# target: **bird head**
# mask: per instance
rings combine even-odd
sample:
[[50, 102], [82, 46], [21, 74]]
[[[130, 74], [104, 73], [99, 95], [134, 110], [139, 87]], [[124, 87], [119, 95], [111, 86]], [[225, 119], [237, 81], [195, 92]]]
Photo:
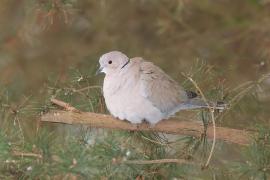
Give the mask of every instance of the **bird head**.
[[128, 64], [130, 60], [129, 59], [126, 55], [121, 52], [117, 51], [114, 51], [107, 53], [101, 56], [99, 60], [100, 67], [97, 72], [97, 74], [98, 74], [102, 72], [106, 74], [111, 74], [120, 70]]

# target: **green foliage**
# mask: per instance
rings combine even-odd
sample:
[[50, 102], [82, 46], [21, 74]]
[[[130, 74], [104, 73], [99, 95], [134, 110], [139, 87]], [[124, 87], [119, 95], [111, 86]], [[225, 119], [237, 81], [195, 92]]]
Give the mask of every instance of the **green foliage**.
[[[231, 162], [221, 163], [222, 165], [203, 170], [201, 168], [208, 155], [211, 144], [203, 134], [201, 138], [172, 136], [166, 134], [139, 132], [126, 132], [106, 130], [98, 130], [81, 127], [42, 125], [37, 124], [31, 127], [27, 126], [30, 118], [33, 123], [36, 118], [54, 108], [48, 100], [53, 97], [59, 98], [73, 104], [78, 108], [87, 111], [100, 112], [105, 113], [99, 86], [90, 86], [94, 82], [92, 75], [74, 70], [70, 70], [68, 81], [55, 83], [55, 77], [51, 76], [47, 86], [47, 91], [42, 91], [44, 100], [40, 102], [31, 97], [25, 97], [16, 105], [11, 106], [4, 89], [1, 98], [1, 111], [2, 122], [0, 140], [0, 161], [5, 162], [1, 166], [2, 178], [13, 177], [24, 179], [50, 178], [67, 178], [76, 177], [82, 179], [96, 178], [121, 179], [141, 177], [150, 179], [181, 178], [189, 177], [192, 173], [193, 178], [229, 178], [231, 173], [242, 177], [267, 178], [269, 174], [269, 129], [258, 129], [259, 134], [251, 146], [245, 149], [242, 160], [244, 163]], [[205, 89], [207, 98], [217, 99], [227, 93], [231, 95], [220, 99], [235, 102], [236, 105], [249, 98], [249, 94], [254, 95], [256, 89], [263, 80], [247, 83], [231, 91], [221, 86], [216, 87], [212, 85]], [[205, 84], [215, 84], [215, 72], [205, 63], [198, 62], [188, 75], [198, 82], [203, 88]], [[136, 160], [171, 159], [182, 159], [191, 163], [183, 164], [164, 163], [152, 164], [129, 164], [125, 162]], [[209, 120], [209, 114], [205, 111], [201, 111], [201, 118], [204, 122], [206, 130]], [[189, 81], [184, 81], [183, 85], [187, 88], [193, 89]], [[213, 163], [215, 164], [224, 157], [215, 157]], [[201, 79], [202, 75], [212, 77], [207, 79]], [[230, 114], [234, 112], [234, 105], [233, 110], [225, 113]], [[228, 168], [231, 164], [235, 165], [232, 169]], [[257, 102], [258, 96], [252, 96]]]
[[[6, 137], [5, 136], [2, 131], [0, 134], [0, 153], [1, 151], [0, 157], [0, 161], [3, 162], [7, 159], [4, 159], [8, 156], [10, 156], [10, 151], [11, 149]], [[3, 164], [0, 165], [3, 166]], [[2, 166], [1, 168], [3, 168]]]
[[239, 178], [244, 179], [248, 178], [253, 179], [262, 179], [266, 180], [270, 178], [270, 132], [268, 127], [268, 129], [260, 127], [258, 129], [257, 127], [258, 133], [258, 135], [254, 138], [254, 142], [250, 145], [250, 147], [244, 150], [244, 162], [235, 163], [233, 167], [233, 171], [239, 174]]
[[[81, 126], [73, 127], [65, 125], [40, 125], [36, 120], [41, 115], [55, 108], [48, 100], [53, 97], [59, 98], [73, 104], [78, 108], [87, 111], [106, 113], [99, 86], [93, 86], [93, 77], [87, 73], [83, 73], [76, 70], [71, 70], [67, 82], [55, 82], [53, 75], [48, 79], [47, 90], [40, 92], [44, 98], [43, 102], [33, 97], [25, 97], [15, 106], [9, 102], [7, 93], [2, 93], [1, 110], [2, 124], [0, 138], [0, 159], [3, 163], [0, 168], [3, 178], [13, 177], [22, 179], [59, 178], [99, 179], [103, 178], [114, 179], [130, 179], [141, 177], [149, 179], [186, 178], [191, 176], [195, 179], [224, 178], [231, 178], [237, 176], [242, 178], [247, 177], [262, 178], [267, 179], [269, 175], [269, 162], [270, 157], [269, 146], [269, 129], [265, 128], [258, 129], [259, 134], [254, 139], [254, 143], [244, 149], [240, 163], [236, 160], [222, 161], [226, 156], [222, 154], [222, 149], [216, 148], [213, 163], [208, 169], [201, 169], [209, 153], [211, 143], [204, 135], [200, 138], [167, 135], [158, 133], [140, 132], [126, 132], [111, 130], [100, 130], [88, 128]], [[233, 102], [237, 100], [236, 105], [250, 98], [249, 94], [254, 95], [256, 89], [263, 80], [249, 83], [231, 91], [223, 86], [209, 86], [204, 91], [213, 90], [205, 95], [210, 99], [220, 98], [224, 94], [229, 93], [229, 97], [222, 99]], [[215, 82], [215, 72], [204, 62], [192, 70], [190, 76], [202, 86]], [[137, 160], [144, 161], [158, 159], [182, 159], [188, 162], [181, 164], [168, 163], [146, 164], [128, 164], [129, 161]], [[210, 116], [207, 111], [200, 111], [199, 116], [204, 123], [207, 131]], [[184, 81], [183, 86], [192, 88], [190, 82]], [[226, 112], [226, 116], [235, 112], [233, 105], [233, 109]], [[199, 79], [205, 75], [213, 77], [206, 79]], [[34, 122], [32, 127], [26, 124]], [[257, 102], [259, 97], [254, 96]], [[219, 119], [220, 114], [216, 114]]]

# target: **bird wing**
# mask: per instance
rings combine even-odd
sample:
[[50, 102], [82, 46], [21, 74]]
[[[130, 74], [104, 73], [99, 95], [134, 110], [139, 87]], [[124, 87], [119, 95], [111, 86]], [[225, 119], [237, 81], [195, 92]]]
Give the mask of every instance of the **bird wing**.
[[174, 110], [179, 104], [187, 100], [188, 98], [186, 91], [176, 82], [170, 77], [162, 70], [151, 62], [141, 61], [140, 66], [140, 91], [141, 95], [148, 99], [154, 106], [158, 108], [161, 112], [165, 113], [169, 113]]

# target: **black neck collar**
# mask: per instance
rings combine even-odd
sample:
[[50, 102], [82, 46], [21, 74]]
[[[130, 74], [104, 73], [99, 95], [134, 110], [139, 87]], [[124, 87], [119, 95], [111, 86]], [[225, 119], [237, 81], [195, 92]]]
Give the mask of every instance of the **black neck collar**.
[[130, 63], [130, 59], [120, 68], [122, 69]]

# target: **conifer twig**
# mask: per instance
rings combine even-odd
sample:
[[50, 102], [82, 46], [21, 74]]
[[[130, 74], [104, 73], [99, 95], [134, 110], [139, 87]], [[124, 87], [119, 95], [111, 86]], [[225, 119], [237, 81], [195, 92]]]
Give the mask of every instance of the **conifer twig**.
[[52, 98], [51, 101], [52, 103], [59, 106], [63, 108], [67, 111], [81, 112], [79, 110], [67, 103], [54, 98]]
[[13, 155], [15, 156], [28, 157], [33, 157], [41, 159], [43, 158], [41, 154], [32, 153], [22, 152], [17, 151], [13, 151]]
[[213, 155], [216, 143], [216, 126], [214, 114], [214, 110], [212, 109], [210, 109], [210, 111], [213, 127], [213, 140], [210, 152], [207, 160], [204, 166], [204, 168], [207, 168], [208, 167]]
[[211, 107], [208, 102], [204, 94], [201, 89], [198, 85], [191, 77], [187, 77], [192, 83], [199, 92], [202, 97], [203, 100], [206, 104], [208, 108], [211, 115], [212, 124], [213, 130], [213, 140], [210, 152], [206, 162], [203, 168], [207, 168], [208, 167], [214, 152], [216, 141], [216, 129], [214, 113], [214, 108]]
[[[136, 131], [149, 131], [162, 132], [170, 134], [177, 134], [197, 137], [201, 137], [201, 135], [204, 131], [204, 127], [203, 124], [195, 121], [184, 121], [178, 118], [173, 118], [159, 122], [154, 127], [150, 127], [148, 123], [142, 123], [136, 126], [126, 121], [119, 120], [109, 115], [93, 113], [90, 112], [72, 111], [55, 110], [45, 114], [41, 117], [41, 121], [46, 122], [51, 122], [67, 124], [78, 124], [85, 125], [96, 128], [101, 128], [114, 129]], [[234, 129], [223, 127], [216, 127], [216, 139], [224, 141], [241, 145], [247, 145], [251, 143], [252, 138], [255, 134], [249, 131]], [[56, 102], [60, 107], [65, 108], [67, 103], [54, 99], [52, 103]], [[207, 138], [213, 139], [212, 127], [209, 127], [209, 131], [207, 131]], [[68, 107], [70, 110], [70, 104]]]
[[89, 86], [79, 89], [74, 89], [74, 92], [80, 92], [91, 89], [100, 89], [103, 87], [99, 86]]
[[187, 161], [183, 159], [159, 159], [155, 160], [130, 160], [122, 161], [122, 163], [129, 164], [137, 164], [141, 165], [156, 164], [170, 163], [183, 164], [192, 164], [190, 163], [194, 164], [191, 162]]

